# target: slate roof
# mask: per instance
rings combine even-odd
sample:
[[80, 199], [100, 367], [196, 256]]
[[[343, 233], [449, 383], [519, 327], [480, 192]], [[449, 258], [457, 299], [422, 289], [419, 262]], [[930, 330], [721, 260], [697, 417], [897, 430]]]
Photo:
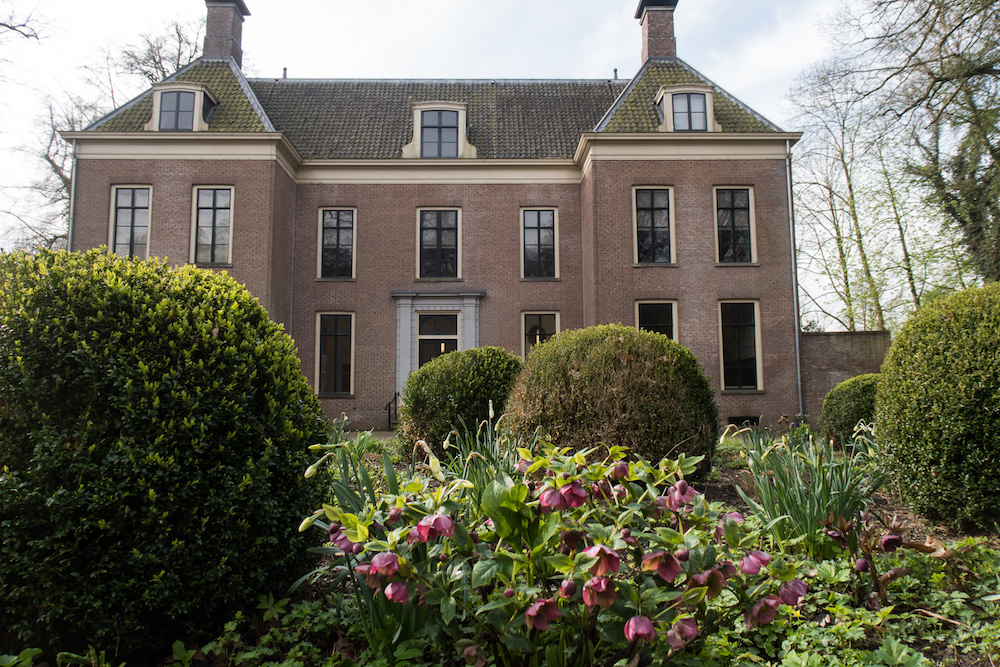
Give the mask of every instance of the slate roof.
[[[209, 122], [210, 132], [284, 132], [304, 159], [397, 159], [413, 137], [413, 103], [431, 101], [462, 102], [468, 104], [468, 141], [476, 147], [479, 159], [572, 159], [582, 132], [628, 133], [655, 133], [660, 123], [654, 104], [655, 94], [665, 85], [703, 84], [714, 87], [715, 118], [725, 132], [781, 132], [779, 128], [741, 103], [685, 63], [675, 58], [650, 59], [632, 80], [338, 80], [246, 79], [231, 59], [200, 59], [168, 79], [206, 83], [220, 102]], [[93, 131], [141, 132], [153, 112], [150, 90], [89, 127]]]
[[592, 130], [628, 83], [622, 80], [456, 80], [452, 81], [404, 80], [250, 80], [250, 84], [277, 129], [285, 133], [305, 159], [400, 159], [402, 147], [413, 140], [413, 103], [427, 101], [467, 102], [468, 106], [468, 141], [476, 147], [478, 158], [519, 159], [571, 158], [582, 133]]
[[650, 58], [630, 83], [623, 96], [598, 124], [597, 130], [603, 132], [624, 132], [631, 133], [656, 132], [661, 122], [654, 105], [655, 96], [661, 87], [691, 84], [710, 85], [714, 90], [714, 115], [723, 132], [734, 133], [782, 132], [778, 127], [749, 108], [681, 60], [674, 58]]

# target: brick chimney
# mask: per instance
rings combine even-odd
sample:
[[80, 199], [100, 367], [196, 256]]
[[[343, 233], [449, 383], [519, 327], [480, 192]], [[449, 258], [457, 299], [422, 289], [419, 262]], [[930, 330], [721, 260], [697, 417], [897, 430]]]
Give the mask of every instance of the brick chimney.
[[668, 57], [676, 57], [676, 43], [675, 38], [673, 16], [678, 0], [641, 0], [635, 16], [641, 22], [643, 45], [642, 62], [644, 63], [651, 58]]
[[242, 31], [242, 24], [245, 16], [251, 15], [243, 0], [206, 0], [207, 10], [207, 19], [203, 55], [207, 57], [232, 57], [238, 66], [242, 68], [242, 49], [241, 45]]

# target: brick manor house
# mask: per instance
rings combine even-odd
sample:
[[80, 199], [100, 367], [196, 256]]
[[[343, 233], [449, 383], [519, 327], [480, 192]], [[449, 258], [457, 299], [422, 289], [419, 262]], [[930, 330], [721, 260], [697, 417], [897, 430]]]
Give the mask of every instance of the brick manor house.
[[204, 56], [83, 131], [63, 133], [76, 147], [69, 247], [79, 250], [105, 245], [119, 255], [163, 258], [227, 272], [246, 286], [296, 341], [302, 365], [330, 418], [345, 413], [356, 428], [385, 428], [386, 410], [412, 370], [442, 352], [493, 344], [521, 355], [559, 331], [604, 323], [620, 323], [660, 331], [693, 350], [711, 380], [723, 420], [768, 422], [804, 410], [792, 220], [790, 150], [801, 134], [782, 131], [676, 57], [673, 14], [678, 0], [641, 0], [635, 16], [641, 24], [643, 64], [632, 80], [343, 80], [247, 79], [241, 71], [242, 22], [250, 14], [244, 0], [208, 0]]

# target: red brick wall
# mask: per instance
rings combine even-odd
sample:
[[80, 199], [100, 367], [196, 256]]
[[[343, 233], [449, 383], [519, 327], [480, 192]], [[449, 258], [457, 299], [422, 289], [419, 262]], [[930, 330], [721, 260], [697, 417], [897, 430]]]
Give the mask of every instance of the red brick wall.
[[802, 334], [802, 369], [805, 398], [805, 411], [811, 424], [817, 425], [826, 394], [840, 382], [862, 374], [879, 372], [883, 361], [891, 343], [890, 332], [871, 331], [867, 332], [814, 332]]

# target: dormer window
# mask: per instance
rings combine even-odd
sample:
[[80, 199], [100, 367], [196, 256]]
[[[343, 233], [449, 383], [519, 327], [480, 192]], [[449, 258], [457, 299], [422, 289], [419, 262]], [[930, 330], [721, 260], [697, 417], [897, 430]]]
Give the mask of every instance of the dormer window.
[[445, 159], [474, 158], [478, 155], [475, 146], [468, 142], [467, 133], [468, 126], [467, 105], [460, 102], [438, 101], [417, 102], [413, 106], [413, 137], [411, 142], [402, 147], [402, 158]]
[[721, 132], [722, 128], [714, 120], [714, 90], [711, 86], [701, 85], [685, 85], [687, 86], [664, 87], [659, 90], [654, 102], [661, 123], [658, 130], [664, 132]]
[[676, 93], [672, 94], [673, 121], [674, 131], [708, 131], [707, 121], [706, 95], [702, 93]]
[[458, 158], [458, 112], [445, 110], [421, 111], [421, 158]]
[[195, 93], [183, 91], [168, 91], [160, 94], [159, 131], [192, 131], [194, 126]]
[[152, 93], [153, 105], [152, 117], [144, 128], [149, 131], [180, 132], [206, 131], [213, 112], [217, 106], [217, 99], [206, 84], [183, 81], [170, 81], [154, 84]]

